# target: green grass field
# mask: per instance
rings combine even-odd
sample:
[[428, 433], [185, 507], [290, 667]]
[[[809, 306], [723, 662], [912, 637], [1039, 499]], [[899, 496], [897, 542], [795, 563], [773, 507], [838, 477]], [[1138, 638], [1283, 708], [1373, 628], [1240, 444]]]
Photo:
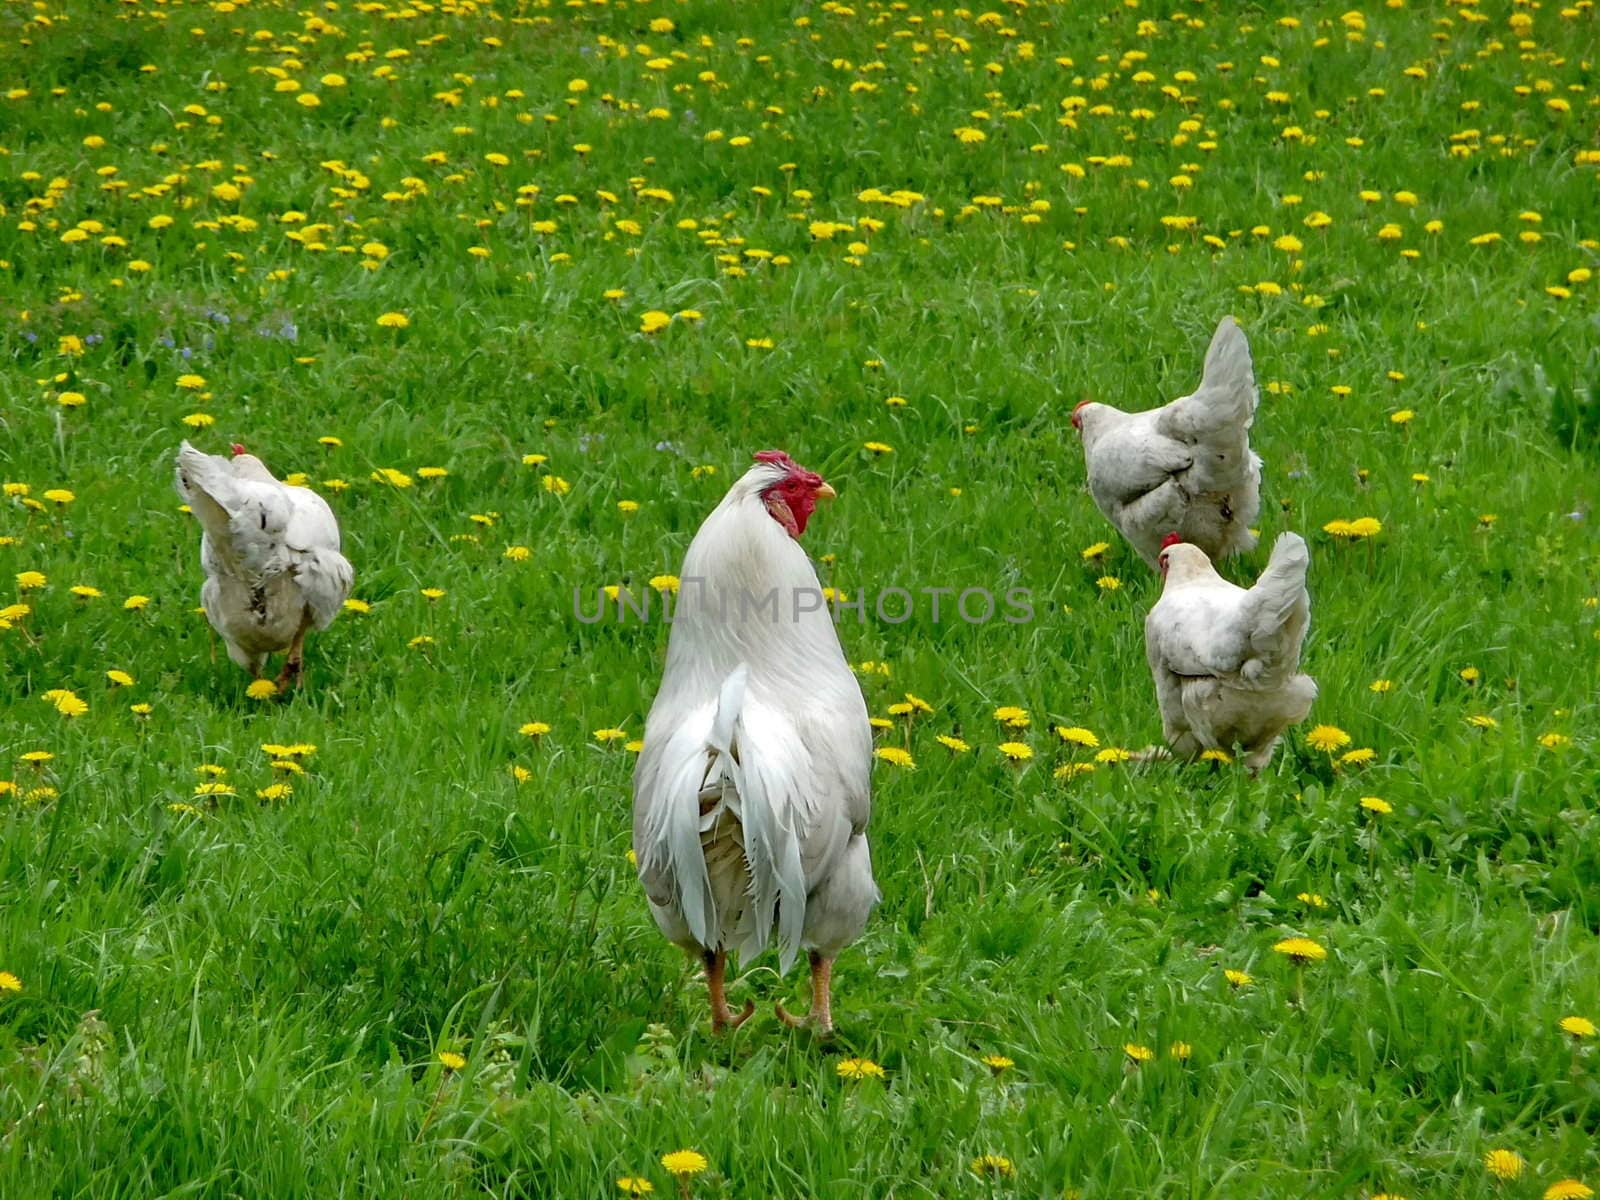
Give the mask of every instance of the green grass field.
[[[6, 0], [0, 7], [0, 1110], [3, 1197], [608, 1197], [623, 1178], [698, 1197], [1583, 1197], [1600, 1184], [1600, 1078], [1589, 1019], [1600, 1021], [1595, 403], [1600, 402], [1600, 146], [1594, 3], [1160, 4], [569, 3]], [[873, 845], [884, 904], [837, 968], [835, 1046], [779, 1027], [771, 1000], [804, 1001], [804, 973], [749, 963], [732, 989], [761, 1013], [728, 1040], [710, 1037], [699, 973], [658, 936], [627, 858], [632, 754], [662, 667], [664, 625], [576, 620], [572, 593], [675, 573], [692, 533], [756, 450], [773, 445], [826, 472], [840, 493], [803, 541], [836, 588], [1031, 588], [1033, 623], [845, 620], [840, 633], [882, 732], [915, 766], [876, 763]], [[1313, 712], [1265, 773], [1116, 763], [1161, 736], [1141, 633], [1159, 584], [1092, 507], [1069, 410], [1085, 396], [1142, 409], [1191, 390], [1215, 321], [1231, 311], [1251, 338], [1262, 399], [1252, 439], [1265, 461], [1262, 552], [1225, 569], [1252, 578], [1280, 529], [1311, 541]], [[171, 459], [182, 437], [216, 453], [235, 440], [323, 492], [342, 520], [361, 605], [309, 643], [306, 689], [258, 702], [198, 616], [198, 530], [173, 493]], [[1327, 948], [1302, 974], [1271, 947], [1292, 935]], [[659, 1159], [688, 1148], [709, 1166], [678, 1184]], [[1382, 523], [1366, 538], [1326, 532], [1358, 517]], [[890, 715], [911, 692], [933, 713]]]

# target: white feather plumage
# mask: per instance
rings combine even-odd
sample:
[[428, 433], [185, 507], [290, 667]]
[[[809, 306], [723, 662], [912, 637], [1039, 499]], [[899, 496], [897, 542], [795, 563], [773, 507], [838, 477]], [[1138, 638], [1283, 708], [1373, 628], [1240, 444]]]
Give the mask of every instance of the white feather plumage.
[[1160, 552], [1168, 564], [1162, 595], [1145, 619], [1146, 655], [1152, 671], [1167, 741], [1177, 756], [1195, 759], [1206, 749], [1243, 750], [1247, 767], [1257, 771], [1269, 762], [1277, 741], [1287, 727], [1305, 718], [1318, 691], [1312, 678], [1298, 671], [1302, 644], [1308, 629], [1310, 600], [1305, 581], [1310, 558], [1304, 540], [1288, 532], [1276, 540], [1268, 565], [1248, 591], [1220, 578], [1202, 550], [1190, 544], [1175, 544]]
[[353, 583], [353, 569], [342, 553], [340, 528], [328, 504], [312, 490], [283, 484], [254, 455], [240, 454], [230, 459], [199, 452], [185, 440], [177, 455], [175, 486], [202, 526], [201, 559], [206, 578], [201, 591], [202, 607], [236, 663], [258, 675], [267, 654], [290, 649], [307, 628], [326, 629], [339, 613]]
[[1131, 413], [1100, 403], [1083, 404], [1074, 412], [1083, 440], [1089, 488], [1095, 504], [1152, 567], [1164, 537], [1173, 531], [1214, 558], [1250, 551], [1257, 541], [1249, 530], [1259, 513], [1260, 459], [1249, 447], [1248, 434], [1258, 401], [1247, 338], [1230, 316], [1220, 322], [1207, 352], [1202, 383], [1196, 391], [1159, 408]]
[[[859, 935], [879, 895], [872, 877], [866, 832], [870, 811], [871, 733], [861, 689], [846, 662], [829, 612], [810, 604], [822, 589], [807, 555], [763, 506], [762, 491], [782, 478], [782, 468], [760, 463], [739, 479], [697, 532], [684, 560], [662, 683], [652, 706], [634, 778], [634, 843], [638, 869], [658, 925], [671, 941], [700, 952], [728, 948], [748, 960], [776, 937], [784, 971], [802, 947], [830, 957]], [[776, 589], [777, 610], [761, 599]]]

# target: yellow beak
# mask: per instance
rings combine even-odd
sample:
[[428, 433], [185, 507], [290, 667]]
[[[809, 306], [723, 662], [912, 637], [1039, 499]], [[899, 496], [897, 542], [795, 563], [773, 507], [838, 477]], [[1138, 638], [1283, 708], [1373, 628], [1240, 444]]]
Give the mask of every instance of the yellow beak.
[[837, 494], [834, 488], [824, 481], [816, 491], [818, 498], [833, 500], [837, 498]]

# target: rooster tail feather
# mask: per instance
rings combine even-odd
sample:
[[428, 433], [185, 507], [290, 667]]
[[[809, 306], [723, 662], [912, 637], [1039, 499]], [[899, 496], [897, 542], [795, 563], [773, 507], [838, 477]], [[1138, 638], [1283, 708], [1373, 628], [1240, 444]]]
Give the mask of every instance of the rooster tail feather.
[[743, 706], [749, 671], [747, 664], [741, 663], [724, 681], [719, 692], [718, 702], [708, 740], [710, 748], [731, 761], [735, 758], [733, 749], [736, 728]]
[[792, 823], [791, 782], [741, 751], [740, 740], [747, 727], [748, 711], [744, 703], [749, 668], [743, 663], [723, 682], [709, 742], [735, 787], [737, 812], [744, 834], [745, 861], [749, 870], [751, 911], [736, 949], [742, 961], [765, 950], [776, 918], [781, 970], [788, 971], [798, 953], [804, 924], [806, 892], [799, 840]]
[[665, 811], [658, 847], [664, 852], [667, 870], [684, 919], [696, 941], [703, 946], [713, 947], [719, 944], [718, 916], [705, 861], [701, 848], [697, 792], [691, 787], [677, 790], [675, 801]]

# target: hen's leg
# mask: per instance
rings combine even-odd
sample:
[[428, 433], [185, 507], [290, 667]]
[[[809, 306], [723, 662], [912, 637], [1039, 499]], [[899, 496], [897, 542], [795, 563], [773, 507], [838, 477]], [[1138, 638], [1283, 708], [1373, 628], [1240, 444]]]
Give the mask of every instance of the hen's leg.
[[735, 1017], [728, 1007], [725, 990], [726, 950], [704, 951], [704, 957], [712, 1014], [712, 1028], [714, 1033], [720, 1034], [741, 1026], [754, 1012], [754, 1002], [747, 1001], [743, 1011]]
[[831, 1016], [831, 974], [833, 959], [812, 950], [809, 956], [812, 990], [812, 1007], [807, 1017], [797, 1017], [789, 1013], [779, 1001], [775, 1005], [775, 1011], [780, 1020], [792, 1027], [797, 1028], [813, 1023], [822, 1037], [830, 1037], [834, 1031]]
[[276, 681], [280, 688], [294, 687], [300, 681], [303, 667], [303, 642], [310, 625], [309, 617], [303, 619], [289, 647], [283, 667]]
[[1271, 761], [1278, 741], [1278, 736], [1274, 735], [1263, 744], [1257, 747], [1244, 757], [1243, 762], [1250, 775], [1253, 777], [1259, 774]]

